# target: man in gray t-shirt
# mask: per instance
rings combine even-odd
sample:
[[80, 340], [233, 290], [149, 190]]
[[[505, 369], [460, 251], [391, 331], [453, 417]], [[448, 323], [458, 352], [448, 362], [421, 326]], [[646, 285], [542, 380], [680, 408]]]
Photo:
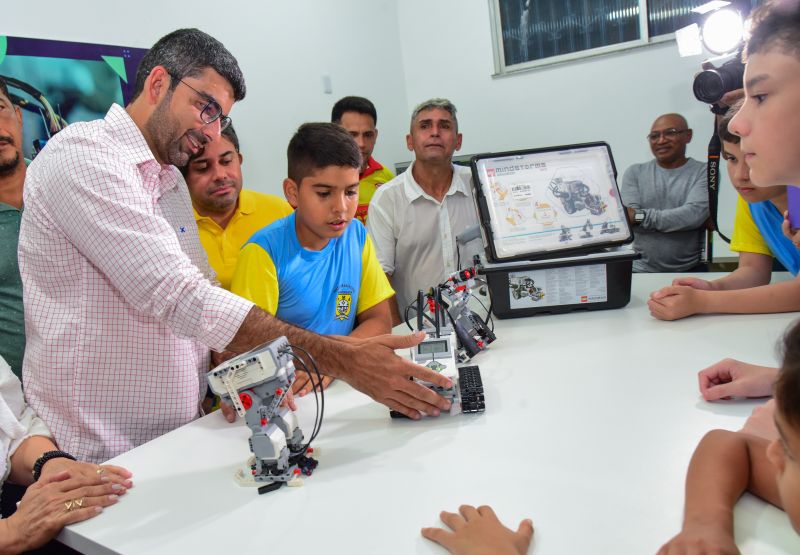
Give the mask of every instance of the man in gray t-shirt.
[[679, 272], [691, 270], [700, 263], [705, 240], [705, 223], [709, 216], [706, 171], [706, 164], [686, 157], [686, 145], [691, 141], [692, 133], [684, 117], [678, 114], [665, 114], [656, 119], [647, 138], [655, 158], [649, 162], [633, 165], [624, 173], [621, 189], [622, 200], [634, 229], [634, 248], [643, 258], [634, 262], [634, 272]]

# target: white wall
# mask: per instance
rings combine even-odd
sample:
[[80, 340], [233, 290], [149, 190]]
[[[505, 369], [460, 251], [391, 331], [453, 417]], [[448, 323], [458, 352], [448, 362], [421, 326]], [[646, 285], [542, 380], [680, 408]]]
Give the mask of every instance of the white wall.
[[[707, 108], [692, 98], [691, 83], [700, 58], [680, 59], [672, 42], [494, 79], [488, 0], [289, 0], [220, 2], [208, 0], [146, 0], [108, 15], [114, 4], [107, 1], [83, 0], [70, 3], [42, 0], [35, 11], [21, 2], [5, 5], [0, 34], [147, 47], [174, 28], [196, 26], [219, 38], [238, 57], [248, 84], [248, 97], [233, 110], [232, 116], [243, 143], [246, 187], [279, 194], [285, 171], [285, 148], [292, 133], [302, 121], [328, 120], [332, 104], [344, 94], [368, 96], [378, 106], [380, 135], [375, 156], [387, 165], [410, 159], [404, 140], [412, 107], [433, 95], [448, 97], [457, 105], [464, 138], [462, 154], [599, 140], [610, 143], [620, 175], [628, 165], [651, 158], [645, 135], [657, 114], [674, 111], [684, 114], [696, 132], [688, 154], [702, 160], [713, 122]], [[723, 185], [720, 226], [730, 232], [736, 198], [729, 186]], [[323, 74], [332, 76], [333, 95], [322, 93]]]
[[[680, 59], [674, 41], [519, 74], [493, 78], [492, 38], [487, 0], [404, 0], [398, 3], [398, 19], [409, 109], [422, 100], [435, 96], [448, 97], [459, 109], [459, 124], [464, 136], [462, 154], [603, 140], [610, 143], [620, 177], [629, 165], [652, 158], [645, 136], [654, 119], [663, 112], [678, 112], [685, 115], [696, 133], [688, 151], [691, 157], [704, 160], [714, 121], [707, 107], [694, 99], [691, 87], [694, 73], [699, 69], [701, 58]], [[724, 177], [720, 223], [722, 230], [731, 230], [735, 204], [735, 194]]]
[[[79, 0], [71, 2], [44, 0], [34, 9], [22, 2], [4, 5], [0, 34], [6, 35], [111, 44], [148, 48], [160, 37], [176, 28], [197, 27], [218, 38], [236, 56], [245, 75], [248, 90], [246, 99], [233, 108], [232, 117], [241, 141], [244, 157], [245, 186], [282, 196], [281, 184], [286, 172], [285, 151], [292, 133], [304, 121], [329, 121], [332, 104], [342, 96], [354, 93], [368, 97], [378, 106], [381, 135], [375, 155], [382, 160], [406, 159], [404, 136], [390, 131], [406, 126], [406, 99], [394, 0], [271, 0], [262, 2], [237, 0], [226, 2], [207, 0], [146, 0], [126, 5], [104, 0]], [[323, 94], [322, 74], [332, 77], [333, 94]]]

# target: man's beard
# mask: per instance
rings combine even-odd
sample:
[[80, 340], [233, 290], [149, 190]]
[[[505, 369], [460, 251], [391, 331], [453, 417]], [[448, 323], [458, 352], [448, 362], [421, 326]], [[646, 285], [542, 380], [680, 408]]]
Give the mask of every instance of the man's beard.
[[[234, 195], [232, 199], [228, 196], [224, 198], [214, 198], [208, 193], [219, 188], [219, 186], [215, 186], [211, 191], [207, 191], [205, 202], [206, 209], [212, 212], [219, 213], [224, 213], [231, 208], [232, 205], [235, 205], [238, 199], [238, 195]], [[225, 182], [222, 186], [235, 186], [234, 182]]]
[[15, 151], [14, 156], [9, 159], [0, 159], [0, 177], [6, 177], [13, 174], [17, 169], [21, 161], [19, 151]]
[[[170, 92], [156, 108], [146, 123], [145, 127], [152, 139], [159, 156], [165, 163], [184, 168], [189, 162], [190, 154], [181, 150], [181, 140], [185, 134], [180, 134], [180, 125], [176, 118], [172, 116], [169, 107], [172, 92]], [[204, 144], [205, 139], [195, 138], [200, 144]]]

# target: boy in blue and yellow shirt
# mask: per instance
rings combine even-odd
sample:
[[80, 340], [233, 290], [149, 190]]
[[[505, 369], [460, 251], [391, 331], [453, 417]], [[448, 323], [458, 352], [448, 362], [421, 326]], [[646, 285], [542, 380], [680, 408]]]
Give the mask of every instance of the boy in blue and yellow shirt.
[[[242, 248], [231, 285], [232, 292], [252, 301], [260, 307], [283, 320], [318, 333], [362, 337], [391, 333], [389, 300], [394, 293], [376, 257], [373, 244], [362, 223], [353, 219], [358, 205], [361, 156], [358, 147], [350, 135], [338, 125], [326, 123], [308, 123], [301, 126], [291, 140], [287, 151], [288, 175], [283, 184], [285, 197], [296, 212], [256, 232]], [[298, 376], [299, 391], [309, 384]]]

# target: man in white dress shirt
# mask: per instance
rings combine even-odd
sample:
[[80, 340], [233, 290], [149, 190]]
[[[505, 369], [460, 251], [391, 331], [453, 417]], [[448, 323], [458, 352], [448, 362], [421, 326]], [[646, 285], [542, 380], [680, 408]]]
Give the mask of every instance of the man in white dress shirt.
[[215, 285], [199, 237], [187, 186], [175, 166], [183, 166], [230, 123], [229, 111], [245, 94], [244, 79], [236, 60], [219, 41], [196, 29], [180, 29], [161, 38], [140, 63], [134, 96], [126, 108], [114, 104], [103, 120], [73, 124], [52, 138], [27, 170], [19, 247], [27, 343], [23, 366], [27, 399], [62, 447], [80, 459], [95, 462], [107, 460], [197, 418], [209, 364], [209, 351], [241, 353], [282, 335], [310, 352], [326, 374], [343, 379], [364, 393], [413, 419], [451, 408], [448, 401], [409, 378], [414, 377], [449, 387], [449, 379], [395, 355], [392, 350], [414, 346], [421, 338], [382, 336], [354, 341], [323, 337], [282, 322], [247, 301]]
[[469, 169], [452, 164], [453, 153], [460, 149], [462, 140], [456, 116], [456, 107], [447, 99], [431, 99], [420, 104], [412, 113], [410, 131], [406, 138], [408, 150], [415, 152], [415, 160], [406, 171], [377, 190], [371, 201], [367, 226], [373, 238], [379, 260], [396, 292], [397, 304], [392, 304], [394, 324], [398, 323], [406, 307], [415, 300], [418, 289], [426, 290], [442, 282], [446, 276], [464, 266], [471, 265], [471, 257], [476, 251], [472, 244], [460, 249], [456, 249], [456, 236], [479, 223], [472, 195]]

